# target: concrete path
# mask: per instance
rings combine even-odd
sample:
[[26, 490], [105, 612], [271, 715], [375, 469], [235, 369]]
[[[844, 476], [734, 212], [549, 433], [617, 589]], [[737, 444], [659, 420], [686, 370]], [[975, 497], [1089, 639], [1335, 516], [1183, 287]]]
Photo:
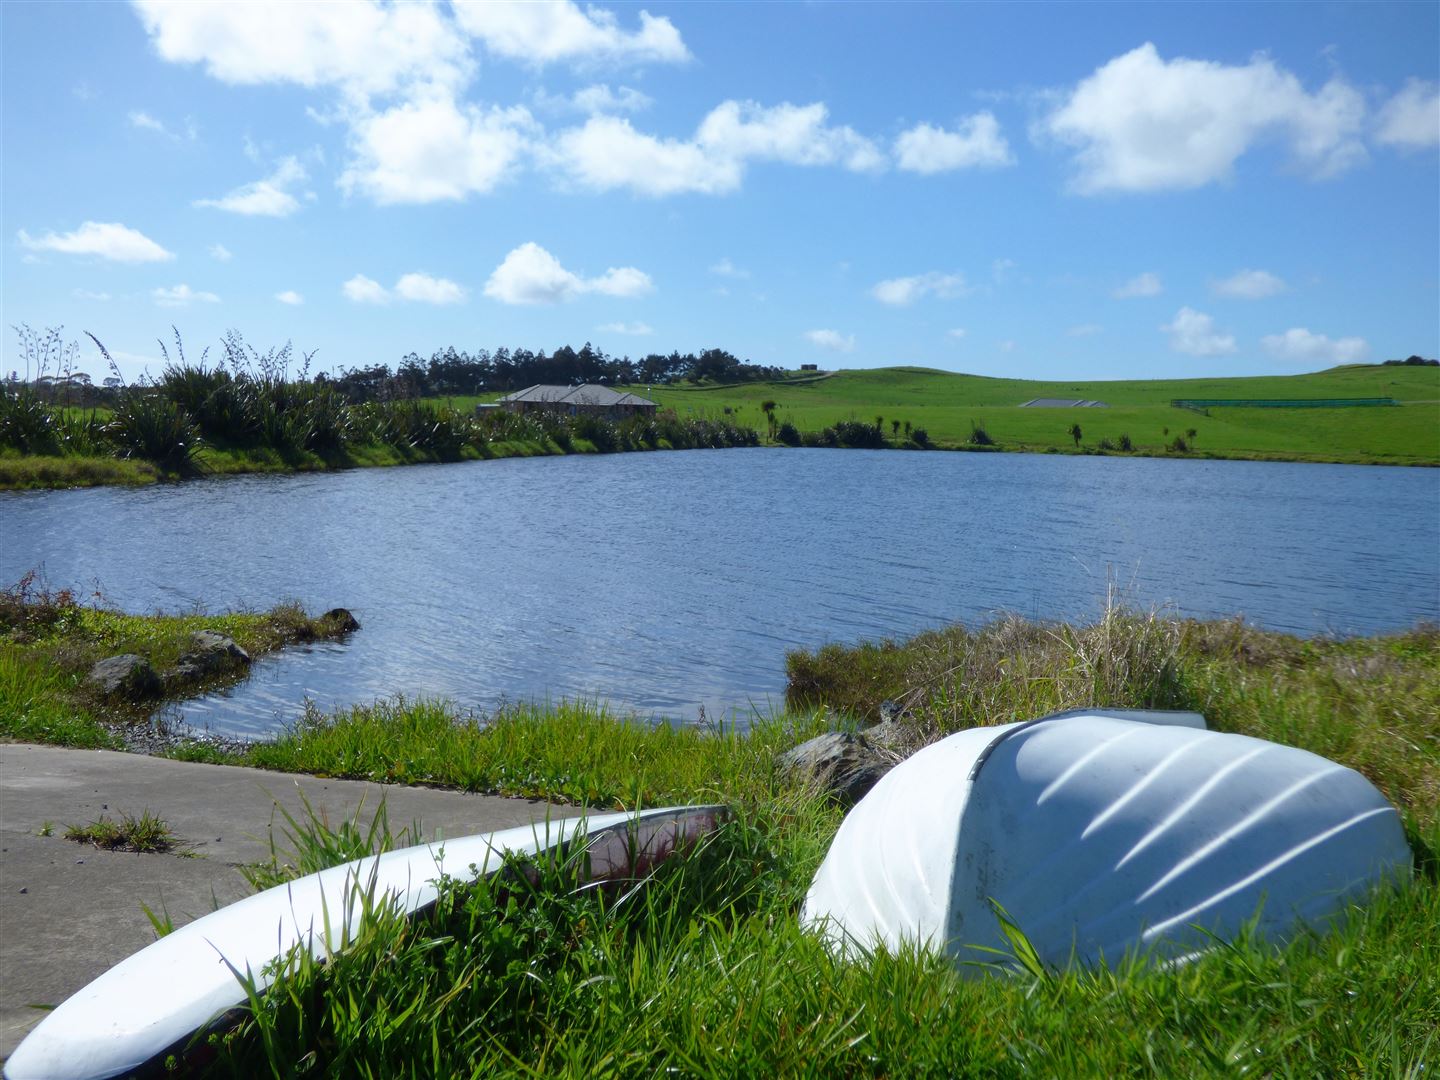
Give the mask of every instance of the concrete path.
[[[283, 850], [285, 821], [276, 804], [302, 817], [301, 793], [334, 825], [357, 814], [367, 824], [383, 798], [392, 831], [419, 821], [426, 838], [459, 836], [522, 825], [541, 818], [571, 816], [577, 811], [539, 802], [183, 762], [108, 751], [90, 751], [0, 743], [0, 1060], [8, 1056], [44, 1013], [33, 1005], [57, 1003], [155, 938], [142, 904], [181, 925], [252, 892], [236, 867], [269, 859], [271, 831]], [[65, 827], [148, 810], [164, 820], [186, 845], [183, 855], [113, 853], [63, 839]]]

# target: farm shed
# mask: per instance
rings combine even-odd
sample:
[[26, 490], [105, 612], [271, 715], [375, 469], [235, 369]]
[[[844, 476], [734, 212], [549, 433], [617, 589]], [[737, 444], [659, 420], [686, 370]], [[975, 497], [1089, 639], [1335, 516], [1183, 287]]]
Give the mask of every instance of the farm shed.
[[538, 384], [502, 397], [496, 405], [520, 413], [540, 411], [574, 415], [592, 415], [610, 419], [619, 419], [637, 415], [653, 415], [658, 408], [657, 403], [628, 392], [620, 392], [604, 386], [593, 384], [566, 386]]

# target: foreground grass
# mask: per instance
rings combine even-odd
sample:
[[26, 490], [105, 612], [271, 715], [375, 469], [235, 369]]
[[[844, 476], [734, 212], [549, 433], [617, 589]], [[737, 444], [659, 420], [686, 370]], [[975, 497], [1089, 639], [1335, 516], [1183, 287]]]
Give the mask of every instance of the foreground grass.
[[[1303, 935], [1283, 950], [1242, 938], [1177, 971], [1130, 958], [1110, 971], [1043, 971], [999, 960], [995, 978], [968, 978], [932, 952], [879, 952], [856, 964], [838, 961], [796, 921], [800, 901], [838, 819], [836, 809], [798, 791], [737, 805], [735, 820], [702, 847], [619, 893], [578, 888], [573, 865], [546, 861], [527, 878], [444, 889], [438, 907], [410, 922], [379, 911], [364, 921], [351, 948], [322, 965], [298, 954], [286, 959], [268, 993], [255, 993], [238, 1029], [208, 1040], [216, 1056], [209, 1075], [687, 1077], [818, 1076], [1421, 1076], [1440, 1048], [1440, 890], [1432, 873], [1351, 913], [1336, 933]], [[340, 845], [328, 830], [316, 829], [275, 865], [301, 872], [389, 844], [370, 835], [367, 848]]]
[[[1323, 1076], [1423, 1076], [1440, 1056], [1440, 722], [1440, 630], [1340, 641], [1294, 639], [1233, 622], [1194, 623], [1114, 610], [1085, 628], [1009, 620], [888, 642], [790, 656], [792, 716], [761, 721], [749, 733], [647, 727], [584, 705], [511, 709], [491, 718], [465, 714], [440, 701], [393, 701], [306, 718], [275, 741], [224, 759], [268, 767], [584, 801], [599, 807], [724, 800], [735, 819], [703, 847], [622, 892], [576, 889], [573, 866], [543, 865], [534, 880], [447, 891], [435, 911], [410, 922], [375, 912], [348, 951], [323, 965], [291, 956], [233, 1034], [212, 1036], [211, 1075], [453, 1076]], [[1283, 950], [1249, 939], [1225, 944], [1184, 969], [1160, 968], [1133, 957], [1109, 972], [1014, 970], [1003, 978], [967, 979], [930, 952], [880, 953], [860, 963], [840, 963], [796, 924], [800, 901], [841, 817], [840, 809], [778, 775], [772, 755], [828, 725], [876, 716], [888, 702], [913, 748], [959, 729], [1083, 704], [1203, 710], [1213, 726], [1308, 748], [1362, 771], [1401, 808], [1420, 871], [1411, 885], [1352, 912], [1335, 933], [1303, 935]], [[292, 832], [295, 851], [273, 860], [273, 875], [304, 872], [392, 843], [385, 832], [351, 827], [343, 838], [313, 822]], [[218, 757], [212, 748], [192, 747], [186, 755]]]
[[139, 817], [122, 812], [117, 821], [104, 815], [85, 825], [74, 825], [67, 827], [63, 838], [80, 843], [89, 844], [99, 849], [143, 853], [160, 853], [174, 850], [180, 840], [166, 823], [148, 810], [144, 810]]
[[233, 1035], [212, 1040], [219, 1055], [210, 1075], [685, 1077], [824, 1076], [1421, 1076], [1435, 1057], [1440, 995], [1435, 939], [1440, 893], [1432, 882], [1418, 884], [1354, 913], [1339, 933], [1300, 940], [1284, 951], [1239, 941], [1177, 971], [1129, 963], [1109, 972], [1016, 972], [997, 978], [968, 980], [931, 952], [878, 953], [862, 963], [840, 963], [795, 923], [796, 906], [819, 848], [809, 836], [794, 844], [777, 807], [744, 816], [698, 852], [672, 862], [620, 898], [576, 887], [565, 866], [545, 866], [534, 884], [447, 890], [436, 910], [412, 922], [382, 916], [368, 920], [353, 948], [322, 966], [293, 956]]
[[[991, 378], [909, 367], [838, 372], [827, 378], [800, 383], [762, 383], [698, 389], [655, 387], [650, 397], [683, 416], [731, 416], [764, 432], [767, 426], [761, 403], [774, 400], [776, 420], [792, 422], [801, 432], [815, 432], [844, 419], [872, 423], [880, 415], [888, 439], [892, 420], [926, 430], [931, 441], [942, 448], [969, 447], [973, 424], [984, 428], [999, 450], [1099, 453], [1102, 440], [1116, 446], [1128, 434], [1137, 454], [1383, 464], [1440, 465], [1440, 368], [1353, 366], [1304, 375], [1206, 379], [1055, 382]], [[1400, 406], [1324, 409], [1211, 408], [1207, 415], [1169, 405], [1173, 398], [1349, 398], [1390, 397]], [[1019, 408], [1027, 400], [1046, 397], [1106, 401], [1107, 409]], [[1179, 435], [1190, 448], [1182, 455], [1169, 449]], [[1069, 431], [1078, 422], [1083, 432], [1078, 448]]]
[[650, 725], [589, 704], [563, 703], [555, 707], [515, 706], [489, 718], [461, 712], [445, 702], [394, 700], [327, 715], [314, 710], [278, 739], [246, 748], [243, 762], [259, 767], [392, 783], [427, 784], [615, 808], [679, 801], [718, 801], [769, 796], [774, 791], [773, 755], [825, 730], [826, 718], [820, 713], [762, 720], [745, 733]]
[[[562, 867], [547, 867], [530, 890], [453, 889], [433, 914], [415, 921], [374, 919], [354, 949], [324, 968], [294, 958], [235, 1035], [217, 1039], [219, 1076], [309, 1068], [322, 1075], [624, 1076], [1419, 1075], [1440, 1053], [1440, 895], [1435, 856], [1440, 847], [1440, 634], [1434, 629], [1353, 641], [1305, 641], [1232, 623], [1189, 623], [1113, 611], [1092, 627], [1045, 626], [1013, 620], [894, 642], [791, 656], [791, 695], [808, 720], [762, 722], [750, 736], [613, 725], [594, 709], [514, 710], [485, 725], [436, 703], [395, 702], [306, 721], [252, 761], [289, 768], [321, 766], [345, 775], [404, 777], [525, 793], [565, 793], [605, 804], [726, 799], [737, 818], [702, 851], [673, 863], [622, 899], [575, 888]], [[1131, 959], [1106, 972], [1014, 970], [1006, 977], [969, 980], [930, 952], [880, 953], [857, 965], [838, 962], [796, 924], [799, 904], [841, 815], [835, 807], [775, 776], [772, 751], [815, 730], [820, 706], [861, 718], [890, 701], [916, 746], [956, 729], [1083, 704], [1202, 709], [1214, 725], [1305, 747], [1362, 770], [1401, 806], [1421, 870], [1414, 884], [1352, 913], [1337, 933], [1303, 935], [1284, 949], [1241, 939], [1178, 971]]]

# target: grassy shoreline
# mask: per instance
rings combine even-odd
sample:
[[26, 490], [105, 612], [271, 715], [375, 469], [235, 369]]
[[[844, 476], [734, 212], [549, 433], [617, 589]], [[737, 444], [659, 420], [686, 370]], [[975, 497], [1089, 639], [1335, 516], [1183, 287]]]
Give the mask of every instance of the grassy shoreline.
[[[1109, 607], [1093, 625], [1073, 626], [1004, 616], [974, 629], [959, 625], [906, 638], [789, 653], [785, 711], [755, 719], [749, 728], [653, 725], [595, 703], [517, 704], [485, 716], [440, 699], [385, 699], [328, 713], [313, 708], [274, 739], [252, 744], [171, 739], [165, 752], [178, 756], [392, 783], [414, 783], [610, 806], [727, 795], [765, 773], [760, 789], [775, 780], [764, 765], [777, 752], [833, 726], [864, 726], [888, 712], [899, 717], [906, 753], [961, 729], [1087, 706], [1189, 709], [1205, 713], [1212, 727], [1307, 748], [1358, 769], [1424, 827], [1440, 827], [1440, 630], [1425, 624], [1409, 632], [1344, 639], [1304, 638], [1258, 629], [1239, 620], [1193, 621]], [[297, 643], [342, 637], [345, 628], [286, 604], [263, 613], [132, 615], [81, 603], [68, 592], [51, 593], [29, 579], [0, 595], [0, 736], [66, 745], [120, 746], [117, 731], [142, 724], [162, 699], [100, 698], [84, 678], [96, 659], [137, 652], [159, 669], [171, 668], [199, 629], [219, 630], [256, 656]], [[246, 678], [240, 668], [166, 692], [178, 698]]]
[[[344, 405], [322, 384], [230, 377], [223, 372], [178, 365], [154, 389], [127, 389], [116, 410], [63, 409], [18, 392], [7, 398], [0, 428], [0, 491], [102, 485], [139, 485], [194, 476], [300, 472], [539, 455], [762, 444], [1379, 465], [1440, 466], [1440, 368], [1356, 366], [1297, 376], [1069, 383], [990, 378], [908, 367], [850, 371], [764, 382], [630, 387], [662, 405], [658, 423], [519, 417], [500, 410], [482, 421], [473, 406], [496, 399], [498, 393]], [[1311, 408], [1179, 408], [1171, 401], [1188, 398], [1360, 399], [1391, 398], [1389, 407]], [[1020, 408], [1024, 400], [1046, 396], [1105, 400], [1107, 408]]]
[[[96, 604], [83, 604], [69, 590], [51, 591], [29, 574], [21, 582], [0, 594], [0, 738], [88, 748], [143, 749], [167, 744], [166, 736], [149, 730], [148, 717], [161, 704], [232, 685], [248, 678], [249, 664], [227, 663], [174, 678], [199, 633], [208, 631], [228, 637], [253, 659], [292, 645], [343, 639], [353, 628], [347, 613], [308, 614], [296, 603], [281, 604], [267, 611], [133, 615]], [[157, 673], [172, 675], [143, 693], [106, 693], [88, 680], [92, 667], [101, 659], [124, 655], [140, 656]]]
[[[343, 455], [321, 455], [304, 451], [282, 454], [273, 451], [202, 448], [183, 471], [163, 468], [150, 461], [98, 457], [91, 455], [28, 455], [0, 454], [0, 491], [48, 490], [100, 486], [140, 486], [198, 478], [263, 474], [294, 474], [512, 458], [604, 453], [593, 442], [582, 438], [567, 439], [568, 449], [550, 438], [494, 440], [477, 447], [462, 447], [453, 455], [377, 443], [347, 447]], [[628, 447], [631, 451], [672, 449], [667, 441], [658, 445]]]
[[[138, 487], [205, 477], [257, 475], [285, 475], [446, 463], [446, 459], [422, 456], [404, 457], [381, 445], [342, 464], [321, 460], [288, 462], [258, 456], [217, 452], [200, 454], [200, 471], [187, 475], [163, 471], [149, 462], [76, 456], [0, 457], [0, 492], [59, 490], [93, 487]], [[1329, 464], [1429, 468], [1440, 467], [1440, 459], [1399, 460], [1363, 455], [1224, 452], [1207, 450], [1178, 453], [1161, 449], [1131, 451], [1004, 445], [989, 447], [935, 444], [925, 449], [964, 453], [1009, 453], [1059, 455], [1075, 457], [1150, 458], [1193, 461], [1245, 461], [1300, 464]], [[515, 457], [565, 456], [566, 452], [553, 445], [517, 442], [493, 447], [490, 455], [462, 455], [461, 461], [496, 460]], [[579, 446], [569, 453], [600, 453], [592, 447]], [[761, 445], [781, 447], [781, 443], [764, 440]]]
[[[544, 866], [522, 896], [491, 888], [448, 889], [434, 912], [411, 922], [376, 915], [347, 952], [323, 966], [290, 957], [272, 991], [256, 996], [237, 1030], [210, 1036], [215, 1076], [308, 1070], [320, 1075], [695, 1076], [1326, 1075], [1418, 1075], [1440, 1050], [1440, 629], [1341, 640], [1301, 639], [1231, 622], [1190, 622], [1116, 610], [1085, 627], [1013, 619], [789, 656], [789, 711], [742, 731], [648, 726], [591, 705], [522, 706], [481, 717], [440, 701], [387, 701], [308, 717], [271, 742], [242, 748], [182, 742], [166, 751], [180, 757], [326, 775], [542, 797], [606, 807], [725, 801], [735, 820], [700, 849], [617, 896], [575, 889], [565, 866]], [[878, 953], [859, 963], [839, 962], [795, 922], [799, 904], [843, 811], [777, 772], [774, 754], [833, 725], [863, 724], [883, 707], [903, 725], [907, 751], [961, 729], [1086, 704], [1200, 709], [1213, 726], [1303, 747], [1361, 771], [1399, 807], [1419, 866], [1414, 883], [1353, 912], [1333, 934], [1301, 936], [1283, 949], [1244, 938], [1177, 970], [1131, 958], [1106, 971], [1012, 970], [1002, 977], [968, 981], [931, 952]], [[56, 705], [75, 711], [64, 664], [82, 623], [71, 619], [17, 644], [13, 628], [0, 634], [0, 660], [22, 649]], [[283, 876], [359, 854], [365, 828], [332, 831], [314, 821], [298, 827], [274, 865]], [[188, 633], [173, 616], [140, 619], [160, 650]], [[31, 737], [4, 706], [15, 668], [0, 671], [0, 737]]]

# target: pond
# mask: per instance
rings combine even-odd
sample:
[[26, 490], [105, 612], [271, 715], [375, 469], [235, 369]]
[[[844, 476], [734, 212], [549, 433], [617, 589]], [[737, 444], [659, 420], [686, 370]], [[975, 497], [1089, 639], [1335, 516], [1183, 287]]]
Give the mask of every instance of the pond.
[[306, 475], [227, 478], [134, 490], [110, 488], [0, 495], [0, 578], [8, 585], [38, 566], [52, 587], [71, 586], [131, 611], [256, 608], [295, 598], [314, 611], [347, 606], [364, 626], [349, 642], [291, 650], [256, 665], [254, 676], [235, 690], [184, 704], [184, 719], [229, 734], [269, 734], [298, 715], [307, 697], [326, 709], [394, 694], [442, 696], [484, 711], [504, 701], [588, 698], [641, 714], [692, 722], [700, 711], [740, 718], [781, 705], [785, 650], [907, 634], [956, 621], [976, 623], [1003, 611], [1044, 618], [1093, 619], [1113, 587], [1129, 603], [1202, 618], [1242, 615], [1258, 625], [1310, 635], [1385, 632], [1440, 618], [1440, 470], [1168, 459], [838, 450], [746, 449], [509, 460]]

